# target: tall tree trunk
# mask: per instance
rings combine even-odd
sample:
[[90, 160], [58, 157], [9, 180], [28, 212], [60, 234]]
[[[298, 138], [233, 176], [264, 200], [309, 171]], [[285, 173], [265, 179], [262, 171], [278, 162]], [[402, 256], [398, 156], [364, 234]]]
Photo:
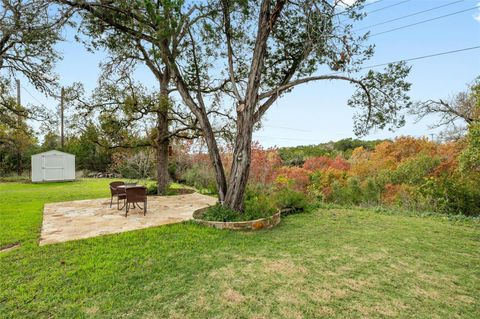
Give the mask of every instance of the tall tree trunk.
[[237, 127], [237, 134], [235, 144], [227, 194], [225, 200], [224, 205], [231, 209], [242, 212], [244, 208], [244, 197], [248, 180], [251, 161], [251, 147], [253, 126], [249, 121], [245, 122], [242, 119]]
[[[198, 121], [206, 142], [209, 154], [215, 173], [216, 182], [218, 190], [219, 201], [224, 203], [227, 192], [227, 184], [219, 148], [215, 138], [215, 135], [210, 122], [204, 105], [199, 106], [194, 100], [186, 84], [181, 76], [181, 74], [173, 59], [164, 59], [167, 66], [172, 70], [175, 75], [175, 81], [178, 92], [182, 96], [183, 101], [196, 117]], [[197, 97], [199, 97], [201, 102], [201, 93], [197, 93]], [[163, 52], [164, 55], [168, 57], [168, 53]], [[161, 47], [164, 51], [169, 48]]]
[[208, 149], [210, 158], [215, 171], [216, 182], [218, 190], [217, 190], [220, 202], [224, 202], [226, 197], [227, 191], [227, 186], [225, 174], [221, 157], [220, 151], [217, 144], [213, 130], [206, 114], [201, 108], [199, 117], [197, 114], [197, 119], [199, 119], [200, 124]]
[[157, 139], [155, 147], [157, 179], [157, 194], [162, 195], [166, 194], [169, 180], [168, 167], [169, 142], [168, 119], [169, 108], [168, 83], [168, 79], [160, 82], [160, 93], [159, 110], [157, 113]]
[[251, 148], [253, 128], [254, 123], [253, 116], [253, 105], [241, 101], [237, 107], [237, 129], [234, 149], [227, 193], [224, 205], [231, 209], [242, 212], [244, 207], [244, 197], [247, 185], [249, 175], [251, 160]]
[[23, 168], [22, 157], [20, 150], [17, 154], [17, 174], [18, 176], [22, 176], [23, 172]]

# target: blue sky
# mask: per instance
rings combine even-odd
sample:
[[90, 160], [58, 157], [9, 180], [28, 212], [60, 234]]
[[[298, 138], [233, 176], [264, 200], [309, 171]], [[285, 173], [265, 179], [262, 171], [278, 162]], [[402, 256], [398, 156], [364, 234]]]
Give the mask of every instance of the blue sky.
[[[365, 8], [367, 12], [398, 4], [390, 8], [371, 13], [355, 28], [360, 28], [446, 4], [451, 5], [404, 19], [371, 28], [372, 34], [478, 6], [479, 8], [433, 21], [372, 37], [370, 41], [376, 45], [376, 55], [365, 65], [373, 65], [480, 45], [480, 0], [444, 0], [375, 0]], [[350, 85], [340, 82], [317, 82], [300, 86], [277, 102], [267, 113], [263, 128], [254, 134], [254, 138], [266, 146], [285, 146], [315, 144], [354, 136], [353, 131], [353, 111], [345, 104], [354, 90]], [[408, 79], [412, 84], [411, 97], [416, 100], [446, 98], [465, 89], [467, 84], [480, 74], [480, 50], [478, 49], [409, 62], [413, 69]], [[65, 36], [68, 41], [58, 44], [58, 50], [65, 56], [56, 69], [63, 85], [69, 85], [76, 81], [83, 82], [87, 90], [95, 88], [98, 75], [98, 65], [104, 55], [87, 53], [80, 43], [73, 42], [73, 34], [67, 31]], [[407, 116], [407, 125], [396, 131], [380, 130], [372, 132], [364, 139], [391, 138], [402, 135], [425, 136], [436, 134], [439, 130], [430, 130], [429, 125], [435, 120], [434, 116], [416, 123], [413, 118]], [[53, 108], [58, 102], [44, 96], [23, 80], [22, 103], [42, 103]], [[153, 79], [146, 73], [139, 72], [140, 79], [148, 84]]]

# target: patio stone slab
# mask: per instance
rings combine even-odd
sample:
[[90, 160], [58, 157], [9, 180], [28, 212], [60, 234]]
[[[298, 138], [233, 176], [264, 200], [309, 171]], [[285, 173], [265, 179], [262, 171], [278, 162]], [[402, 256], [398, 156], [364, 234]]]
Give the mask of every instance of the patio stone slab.
[[145, 217], [140, 208], [130, 209], [127, 217], [125, 217], [125, 210], [117, 211], [116, 202], [110, 209], [110, 199], [101, 199], [83, 200], [45, 204], [41, 234], [39, 245], [50, 244], [88, 238], [103, 235], [123, 232], [168, 224], [177, 223], [187, 220], [192, 219], [192, 214], [196, 210], [216, 203], [217, 198], [194, 193], [174, 196], [148, 196], [147, 213]]

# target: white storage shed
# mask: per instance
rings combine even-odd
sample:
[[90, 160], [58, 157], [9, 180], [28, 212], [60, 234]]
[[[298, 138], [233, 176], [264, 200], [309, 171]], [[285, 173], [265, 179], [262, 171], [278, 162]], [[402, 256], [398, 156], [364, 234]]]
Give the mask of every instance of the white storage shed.
[[75, 180], [75, 155], [55, 150], [51, 150], [43, 153], [36, 154], [31, 157], [31, 174], [32, 182], [68, 181], [72, 181]]

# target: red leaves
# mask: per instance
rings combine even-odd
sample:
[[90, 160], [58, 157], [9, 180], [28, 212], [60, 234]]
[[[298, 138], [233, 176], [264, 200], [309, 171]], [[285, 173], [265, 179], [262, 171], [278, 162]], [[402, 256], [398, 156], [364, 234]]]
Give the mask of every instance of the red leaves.
[[310, 171], [324, 170], [325, 169], [331, 168], [339, 170], [348, 171], [350, 168], [350, 164], [344, 159], [338, 156], [334, 159], [324, 156], [316, 157], [307, 159], [304, 164], [303, 168]]

